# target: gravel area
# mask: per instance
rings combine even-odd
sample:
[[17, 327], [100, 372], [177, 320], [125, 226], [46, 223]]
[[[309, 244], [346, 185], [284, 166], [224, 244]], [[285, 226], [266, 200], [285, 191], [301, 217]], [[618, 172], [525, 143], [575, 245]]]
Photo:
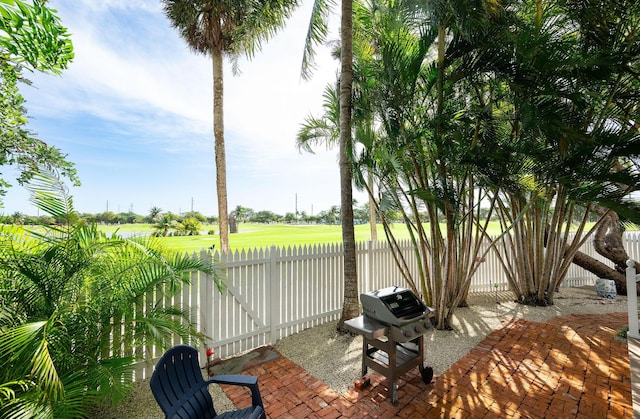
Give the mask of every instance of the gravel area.
[[[433, 367], [435, 376], [441, 374], [478, 344], [490, 333], [504, 322], [516, 318], [543, 322], [553, 317], [572, 314], [627, 312], [627, 300], [625, 296], [619, 296], [614, 299], [598, 298], [592, 285], [575, 288], [562, 288], [555, 296], [554, 305], [547, 307], [534, 307], [524, 306], [511, 301], [513, 296], [509, 293], [474, 295], [469, 298], [469, 307], [456, 309], [453, 320], [454, 331], [443, 331], [431, 330], [425, 335], [426, 349], [425, 365]], [[314, 327], [281, 340], [273, 347], [286, 357], [307, 370], [339, 393], [346, 392], [360, 374], [361, 362], [362, 337], [337, 333], [335, 321], [324, 325]], [[146, 419], [163, 418], [162, 413], [155, 403], [146, 380], [135, 384], [129, 401], [116, 407], [102, 409], [92, 417], [110, 419], [130, 417]], [[234, 408], [218, 386], [211, 386], [216, 409], [221, 412]]]
[[[474, 295], [469, 298], [469, 307], [456, 309], [453, 318], [454, 331], [441, 331], [433, 329], [425, 334], [426, 351], [425, 356], [425, 364], [432, 367], [435, 375], [442, 374], [455, 362], [465, 355], [495, 329], [501, 326], [503, 322], [516, 318], [542, 322], [554, 317], [569, 314], [623, 312], [627, 311], [627, 300], [625, 296], [619, 296], [614, 299], [598, 298], [593, 287], [581, 287], [579, 288], [564, 288], [555, 295], [553, 307], [530, 307], [515, 303], [511, 293]], [[336, 323], [333, 322], [309, 329], [280, 341], [274, 347], [288, 358], [308, 370], [310, 374], [320, 379], [339, 393], [346, 392], [360, 374], [362, 345], [362, 337], [343, 335], [336, 332]]]

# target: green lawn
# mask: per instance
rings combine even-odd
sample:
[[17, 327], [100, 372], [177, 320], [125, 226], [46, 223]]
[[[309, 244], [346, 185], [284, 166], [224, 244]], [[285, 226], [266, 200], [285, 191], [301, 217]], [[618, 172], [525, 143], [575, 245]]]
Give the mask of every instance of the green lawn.
[[[250, 249], [268, 247], [272, 245], [280, 247], [334, 243], [342, 243], [341, 225], [301, 225], [279, 224], [246, 224], [242, 223], [238, 226], [239, 232], [229, 236], [231, 250]], [[167, 248], [171, 250], [193, 252], [208, 248], [214, 245], [219, 248], [219, 235], [207, 235], [203, 232], [211, 230], [217, 231], [217, 225], [204, 225], [200, 236], [190, 236], [168, 237], [161, 238]], [[152, 224], [124, 224], [115, 226], [109, 225], [102, 225], [98, 227], [103, 231], [109, 233], [117, 232], [128, 238], [131, 234], [150, 235], [154, 230]], [[355, 225], [356, 241], [367, 241], [370, 237], [369, 224]], [[401, 239], [410, 237], [404, 224], [394, 224], [392, 228], [396, 238]], [[490, 223], [490, 234], [499, 234], [500, 230], [499, 223]], [[378, 224], [378, 240], [386, 240], [383, 227]]]
[[[240, 224], [238, 233], [229, 235], [230, 246], [231, 250], [249, 249], [267, 247], [272, 245], [283, 247], [298, 245], [307, 245], [333, 243], [341, 243], [341, 225], [299, 225], [277, 224]], [[179, 237], [166, 237], [162, 239], [168, 249], [192, 252], [207, 248], [213, 245], [219, 246], [219, 236], [215, 235], [185, 236]], [[356, 226], [356, 241], [368, 241], [370, 237], [369, 224]], [[397, 224], [393, 228], [396, 236], [404, 238], [409, 236], [404, 225]], [[385, 239], [382, 226], [378, 226], [378, 239]], [[217, 226], [210, 227], [217, 231]], [[209, 225], [204, 230], [209, 230]]]
[[[341, 225], [303, 225], [281, 224], [249, 224], [240, 223], [238, 227], [239, 232], [229, 236], [231, 250], [250, 249], [268, 247], [272, 245], [280, 247], [334, 243], [342, 243]], [[161, 238], [167, 248], [172, 250], [192, 252], [213, 246], [219, 247], [219, 235], [205, 235], [204, 232], [211, 230], [217, 231], [217, 225], [204, 225], [200, 236], [189, 236], [167, 237]], [[147, 235], [154, 231], [151, 224], [127, 224], [115, 226], [99, 226], [104, 231], [110, 233], [117, 232], [126, 235], [137, 233]], [[356, 241], [367, 241], [370, 237], [370, 229], [368, 224], [355, 225]], [[399, 239], [408, 238], [409, 235], [404, 224], [396, 224], [392, 226], [395, 237]], [[386, 240], [383, 227], [378, 224], [378, 240]], [[499, 231], [499, 223], [492, 223], [491, 227], [497, 235]]]

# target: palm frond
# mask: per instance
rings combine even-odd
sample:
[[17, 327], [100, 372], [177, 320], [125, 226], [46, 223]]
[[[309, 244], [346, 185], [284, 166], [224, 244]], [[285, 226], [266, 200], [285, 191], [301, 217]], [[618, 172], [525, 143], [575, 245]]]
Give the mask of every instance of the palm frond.
[[[140, 342], [170, 341], [176, 335], [186, 342], [203, 338], [192, 323], [190, 311], [176, 307], [155, 309], [147, 312], [138, 309], [149, 292], [161, 299], [172, 296], [191, 280], [194, 271], [203, 272], [220, 291], [224, 288], [223, 276], [211, 259], [193, 257], [164, 250], [156, 238], [123, 239], [116, 234], [108, 237], [93, 224], [86, 224], [76, 219], [71, 200], [64, 186], [56, 180], [45, 176], [36, 178], [31, 186], [34, 198], [41, 209], [48, 211], [65, 225], [55, 228], [45, 227], [43, 234], [4, 228], [0, 228], [0, 308], [0, 383], [27, 383], [29, 388], [5, 387], [0, 392], [6, 396], [0, 409], [1, 417], [86, 417], [88, 408], [98, 400], [123, 397], [131, 380], [132, 356], [121, 356]], [[119, 332], [124, 322], [139, 328], [126, 343], [125, 352], [106, 359], [114, 332]]]
[[143, 320], [136, 322], [136, 333], [141, 336], [146, 336], [152, 343], [160, 348], [167, 349], [170, 345], [174, 336], [179, 336], [184, 343], [197, 344], [202, 343], [205, 337], [203, 334], [196, 332], [194, 327], [190, 322], [190, 310], [175, 306], [168, 307], [155, 307], [149, 311]]
[[31, 397], [20, 397], [12, 400], [0, 407], [0, 417], [11, 419], [50, 419], [54, 417], [49, 406], [42, 404], [35, 395], [28, 393]]
[[28, 352], [27, 347], [33, 347], [33, 343], [38, 341], [47, 323], [46, 321], [40, 321], [36, 322], [31, 322], [23, 324], [3, 330], [0, 334], [0, 361], [4, 372], [9, 372], [13, 367], [14, 371], [18, 370], [27, 371], [25, 367], [28, 363], [30, 356], [26, 357], [23, 355]]
[[73, 200], [63, 182], [52, 173], [43, 172], [34, 176], [27, 186], [31, 194], [31, 201], [37, 208], [59, 220], [69, 224], [73, 223], [75, 212], [73, 206]]
[[49, 343], [46, 337], [43, 337], [38, 344], [36, 350], [33, 354], [31, 361], [31, 370], [30, 375], [38, 382], [47, 398], [50, 402], [54, 403], [59, 400], [64, 399], [65, 395], [65, 388], [59, 377], [57, 369], [49, 349]]
[[90, 375], [86, 378], [89, 380], [91, 388], [102, 389], [99, 394], [99, 402], [116, 405], [126, 399], [127, 394], [132, 387], [133, 379], [133, 364], [135, 360], [134, 357], [110, 357], [100, 359], [97, 364], [92, 366]]
[[250, 59], [262, 48], [262, 43], [271, 39], [286, 22], [300, 2], [299, 0], [268, 0], [259, 2], [247, 2], [247, 8], [238, 7], [238, 10], [244, 15], [235, 27], [235, 37], [239, 44], [238, 49], [241, 51]]
[[[55, 321], [51, 320], [27, 323], [4, 330], [0, 335], [0, 362], [3, 372], [0, 376], [7, 382], [15, 382], [28, 383], [22, 386], [18, 397], [2, 406], [3, 417], [52, 417], [48, 407], [63, 399], [65, 394], [64, 387], [58, 375], [56, 366], [49, 348], [49, 338], [55, 334], [52, 328]], [[43, 405], [42, 400], [47, 401]]]
[[301, 70], [301, 75], [304, 80], [309, 80], [311, 77], [315, 68], [315, 57], [316, 55], [315, 48], [325, 42], [329, 32], [328, 24], [332, 9], [336, 5], [335, 0], [314, 0], [314, 4], [311, 15], [304, 46]]
[[11, 381], [0, 383], [0, 406], [4, 405], [8, 402], [10, 402], [16, 399], [16, 391], [25, 392], [31, 387], [35, 385], [32, 381], [24, 380], [17, 380], [15, 381]]
[[[65, 391], [65, 397], [51, 405], [51, 418], [76, 418], [89, 417], [89, 409], [95, 407], [98, 402], [103, 400], [102, 395], [103, 390], [108, 396], [112, 390], [109, 388], [93, 387], [88, 385], [93, 383], [90, 376], [96, 370], [92, 369], [89, 371], [73, 371], [61, 377]], [[113, 383], [114, 386], [122, 385], [122, 383]]]

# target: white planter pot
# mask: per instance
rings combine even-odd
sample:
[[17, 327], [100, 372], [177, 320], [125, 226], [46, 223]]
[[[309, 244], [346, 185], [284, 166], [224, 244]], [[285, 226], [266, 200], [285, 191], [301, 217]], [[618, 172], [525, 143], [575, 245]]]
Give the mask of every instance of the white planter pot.
[[595, 282], [595, 288], [596, 292], [599, 297], [604, 298], [614, 299], [617, 295], [617, 291], [616, 286], [614, 281], [612, 280], [601, 278], [597, 278]]

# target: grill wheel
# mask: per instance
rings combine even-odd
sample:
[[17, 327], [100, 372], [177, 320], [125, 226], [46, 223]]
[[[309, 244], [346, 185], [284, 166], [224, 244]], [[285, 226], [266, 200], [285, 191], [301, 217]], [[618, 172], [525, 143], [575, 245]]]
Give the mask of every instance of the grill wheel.
[[431, 383], [432, 380], [434, 375], [434, 372], [432, 367], [421, 367], [420, 370], [421, 376], [424, 383], [427, 384]]

